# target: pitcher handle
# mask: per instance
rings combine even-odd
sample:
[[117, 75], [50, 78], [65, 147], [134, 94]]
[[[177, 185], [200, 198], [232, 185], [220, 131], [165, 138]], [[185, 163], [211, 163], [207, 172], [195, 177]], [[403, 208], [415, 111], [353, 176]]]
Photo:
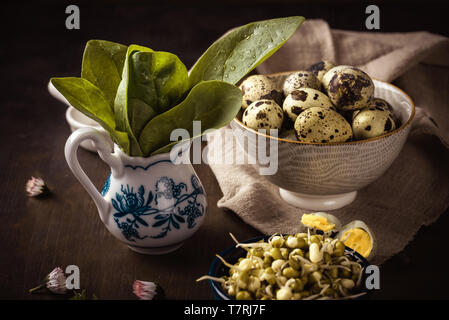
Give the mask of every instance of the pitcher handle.
[[77, 155], [77, 151], [81, 143], [85, 140], [92, 140], [95, 148], [101, 159], [111, 167], [111, 171], [114, 177], [121, 176], [123, 167], [119, 158], [111, 153], [113, 149], [113, 143], [106, 137], [106, 133], [101, 132], [93, 128], [85, 127], [87, 128], [81, 128], [73, 132], [68, 139], [65, 145], [65, 157], [68, 164], [75, 177], [76, 177], [92, 198], [99, 211], [100, 217], [103, 222], [106, 222], [109, 214], [109, 204], [102, 196], [88, 177], [81, 167]]

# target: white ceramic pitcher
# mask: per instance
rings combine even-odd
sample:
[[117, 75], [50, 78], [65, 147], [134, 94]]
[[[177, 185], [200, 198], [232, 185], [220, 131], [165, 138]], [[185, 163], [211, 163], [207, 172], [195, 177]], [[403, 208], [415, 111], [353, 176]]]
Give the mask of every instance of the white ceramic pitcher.
[[[65, 156], [68, 164], [74, 175], [81, 183], [95, 202], [101, 219], [109, 231], [131, 249], [137, 252], [147, 254], [161, 254], [170, 252], [180, 247], [186, 239], [195, 233], [203, 221], [206, 211], [207, 204], [205, 191], [191, 164], [174, 164], [170, 159], [170, 153], [161, 154], [146, 158], [142, 157], [131, 157], [122, 152], [117, 145], [113, 145], [106, 133], [92, 128], [82, 128], [72, 133], [65, 145]], [[111, 172], [100, 194], [80, 166], [77, 156], [77, 149], [84, 140], [92, 140], [101, 159], [110, 166]]]

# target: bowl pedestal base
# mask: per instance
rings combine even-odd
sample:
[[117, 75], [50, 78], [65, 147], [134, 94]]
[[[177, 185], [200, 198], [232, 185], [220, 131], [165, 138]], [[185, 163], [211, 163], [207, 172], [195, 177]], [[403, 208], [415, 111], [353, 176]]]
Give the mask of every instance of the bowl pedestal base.
[[303, 209], [317, 211], [325, 211], [338, 209], [350, 204], [356, 199], [357, 191], [333, 195], [312, 195], [293, 192], [280, 188], [279, 192], [282, 199], [288, 203], [296, 207]]
[[137, 247], [129, 245], [128, 246], [129, 249], [136, 252], [141, 254], [152, 255], [159, 255], [168, 253], [176, 250], [182, 246], [183, 242], [179, 243], [175, 243], [177, 244], [161, 247], [148, 248], [142, 247]]

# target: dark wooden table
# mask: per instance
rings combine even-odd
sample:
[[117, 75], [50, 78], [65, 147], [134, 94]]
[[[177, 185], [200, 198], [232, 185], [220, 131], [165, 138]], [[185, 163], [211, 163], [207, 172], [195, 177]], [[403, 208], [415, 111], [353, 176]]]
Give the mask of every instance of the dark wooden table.
[[[302, 7], [287, 0], [282, 6], [264, 3], [243, 6], [231, 5], [214, 8], [203, 4], [195, 7], [169, 6], [149, 6], [136, 2], [126, 7], [117, 2], [111, 5], [94, 5], [81, 2], [81, 30], [65, 30], [65, 5], [45, 2], [39, 6], [10, 3], [2, 8], [2, 30], [5, 34], [2, 46], [1, 108], [0, 173], [0, 299], [56, 299], [54, 295], [46, 294], [28, 295], [28, 289], [38, 284], [45, 275], [56, 266], [76, 265], [80, 268], [81, 287], [103, 299], [135, 299], [131, 286], [135, 279], [155, 281], [161, 284], [168, 299], [212, 299], [208, 283], [195, 283], [195, 279], [207, 272], [214, 255], [233, 243], [227, 233], [232, 232], [239, 240], [259, 235], [258, 231], [245, 224], [233, 213], [217, 208], [216, 204], [221, 196], [221, 191], [209, 167], [205, 165], [195, 165], [196, 169], [207, 191], [209, 205], [205, 222], [196, 234], [186, 242], [182, 248], [168, 255], [148, 256], [134, 253], [112, 236], [101, 223], [92, 200], [71, 173], [64, 159], [63, 148], [70, 131], [64, 119], [65, 106], [51, 97], [46, 88], [50, 76], [67, 76], [79, 74], [83, 46], [87, 40], [93, 38], [106, 39], [127, 44], [137, 43], [178, 54], [187, 66], [191, 65], [204, 49], [227, 29], [254, 20], [297, 14], [325, 18], [333, 27], [363, 30], [364, 9], [357, 3], [344, 8], [306, 3]], [[444, 264], [449, 216], [448, 211], [431, 227], [423, 227], [403, 252], [381, 266], [381, 289], [373, 295], [373, 299], [408, 298], [448, 298], [449, 278]], [[392, 6], [385, 8], [384, 31], [402, 31], [422, 29], [444, 33], [446, 29], [441, 29], [437, 17], [443, 18], [441, 11], [433, 10], [433, 19], [427, 18], [419, 6], [409, 12], [410, 25], [395, 23], [393, 18], [400, 8]], [[110, 169], [95, 154], [80, 149], [79, 156], [89, 177], [100, 189]], [[43, 199], [27, 198], [24, 189], [25, 182], [32, 175], [44, 178], [52, 191], [51, 197]], [[420, 23], [414, 22], [418, 16], [422, 17]]]

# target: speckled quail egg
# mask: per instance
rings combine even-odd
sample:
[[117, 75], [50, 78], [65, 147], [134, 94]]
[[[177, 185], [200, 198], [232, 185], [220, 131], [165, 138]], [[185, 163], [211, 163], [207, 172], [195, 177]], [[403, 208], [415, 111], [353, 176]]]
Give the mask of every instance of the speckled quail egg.
[[306, 71], [299, 71], [291, 74], [286, 78], [283, 84], [283, 91], [285, 96], [289, 95], [289, 94], [295, 90], [303, 88], [312, 88], [317, 90], [321, 90], [321, 83], [318, 79], [312, 72]]
[[308, 228], [311, 234], [319, 234], [334, 237], [337, 235], [341, 228], [341, 224], [338, 218], [332, 215], [325, 212], [313, 212], [315, 213], [303, 214], [301, 220], [301, 232], [307, 232]]
[[327, 91], [328, 85], [333, 76], [334, 75], [338, 72], [347, 68], [352, 68], [352, 66], [348, 65], [339, 65], [332, 68], [325, 73], [322, 78], [322, 84], [325, 91]]
[[244, 80], [240, 86], [243, 95], [242, 104], [242, 108], [245, 109], [254, 101], [267, 99], [270, 100], [274, 100], [277, 104], [281, 105], [284, 98], [282, 91], [278, 87], [275, 80], [267, 76], [263, 75], [253, 75]]
[[283, 119], [284, 117], [282, 109], [274, 100], [259, 100], [252, 102], [244, 112], [242, 117], [242, 121], [244, 125], [255, 130], [262, 129], [280, 129], [282, 125]]
[[349, 141], [352, 137], [352, 132], [351, 125], [337, 112], [333, 110], [320, 107], [313, 107], [307, 109], [300, 114], [297, 118], [294, 125], [298, 140], [302, 142], [317, 143], [329, 143]]
[[359, 140], [373, 138], [382, 135], [391, 131], [395, 129], [395, 123], [389, 111], [385, 109], [379, 108], [369, 107], [361, 110], [355, 116], [352, 123], [352, 127], [355, 138]]
[[399, 119], [396, 115], [393, 108], [392, 107], [386, 100], [379, 98], [373, 98], [372, 102], [370, 103], [369, 107], [380, 108], [381, 108], [388, 111], [389, 112], [397, 127], [399, 123]]
[[369, 107], [380, 108], [381, 108], [390, 112], [390, 113], [394, 113], [392, 106], [385, 100], [380, 98], [373, 98], [372, 102], [370, 103]]
[[305, 70], [311, 72], [318, 78], [318, 80], [322, 81], [324, 74], [331, 69], [335, 67], [335, 66], [332, 62], [325, 60], [323, 60], [312, 65]]
[[341, 66], [330, 69], [325, 75], [323, 79], [323, 84], [332, 103], [340, 110], [353, 110], [360, 109], [367, 106], [372, 101], [374, 92], [374, 85], [372, 80], [366, 73], [359, 69], [354, 67], [347, 67], [343, 68]]
[[295, 90], [286, 97], [284, 101], [283, 106], [284, 113], [286, 113], [292, 121], [295, 121], [298, 115], [305, 110], [312, 107], [318, 107], [329, 108], [335, 110], [335, 108], [329, 98], [324, 94], [320, 91], [310, 88], [304, 88]]
[[[396, 124], [397, 123], [396, 118], [394, 111], [392, 107], [388, 102], [383, 99], [379, 98], [373, 98], [373, 99], [369, 105], [368, 106], [368, 107], [372, 107], [377, 109], [381, 109], [389, 111], [389, 112]], [[359, 110], [355, 110], [352, 114], [352, 120], [354, 119], [356, 115], [361, 111]]]
[[341, 228], [340, 232], [335, 236], [341, 241], [348, 247], [354, 250], [360, 254], [364, 257], [369, 260], [373, 258], [375, 254], [376, 248], [376, 240], [373, 233], [367, 225], [362, 221], [358, 220], [354, 220]]

